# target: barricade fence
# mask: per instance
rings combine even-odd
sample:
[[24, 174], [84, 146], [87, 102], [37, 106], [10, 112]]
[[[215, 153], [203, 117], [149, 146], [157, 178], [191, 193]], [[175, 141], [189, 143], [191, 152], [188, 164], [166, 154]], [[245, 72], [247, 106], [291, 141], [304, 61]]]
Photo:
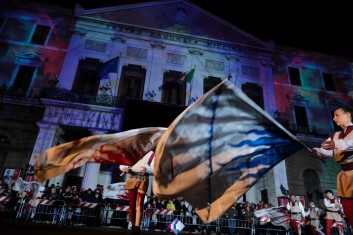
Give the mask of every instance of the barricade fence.
[[[77, 225], [102, 226], [116, 226], [125, 228], [129, 228], [129, 206], [123, 205], [117, 205], [109, 203], [105, 204], [84, 202], [78, 204], [74, 206], [68, 205], [65, 201], [59, 200], [35, 199], [37, 200], [21, 199], [12, 203], [9, 197], [0, 196], [0, 203], [10, 208], [7, 219], [14, 221], [24, 221], [38, 223]], [[230, 228], [234, 229], [235, 233], [251, 235], [259, 234], [268, 235], [286, 235], [293, 234], [292, 230], [286, 231], [282, 226], [274, 226], [269, 222], [264, 224], [260, 222], [258, 218], [254, 217], [250, 220], [238, 219], [229, 219], [226, 217], [221, 217], [211, 223], [204, 224], [196, 214], [186, 213], [163, 209], [152, 209], [152, 213], [148, 213], [144, 212], [141, 227], [142, 230], [156, 231], [169, 231], [168, 225], [176, 218], [183, 223], [185, 227], [182, 231], [195, 233], [200, 232], [223, 234], [229, 234]], [[310, 225], [303, 225], [302, 230], [302, 234], [311, 234]], [[344, 232], [345, 235], [352, 235], [351, 228], [346, 225]], [[333, 234], [338, 234], [336, 230], [332, 229]], [[325, 229], [321, 230], [325, 233]]]

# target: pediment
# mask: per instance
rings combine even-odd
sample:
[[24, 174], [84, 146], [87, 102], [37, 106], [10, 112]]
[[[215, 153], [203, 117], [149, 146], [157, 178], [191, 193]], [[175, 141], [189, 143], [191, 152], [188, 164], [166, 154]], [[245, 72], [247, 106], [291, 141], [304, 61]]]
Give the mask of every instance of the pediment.
[[34, 60], [43, 61], [45, 60], [45, 57], [40, 54], [39, 52], [35, 51], [21, 51], [19, 52], [15, 52], [15, 57], [22, 59]]
[[138, 26], [149, 29], [161, 30], [168, 32], [195, 36], [207, 39], [211, 39], [253, 47], [260, 48], [267, 48], [267, 44], [263, 41], [249, 34], [196, 5], [184, 0], [172, 0], [170, 1], [160, 1], [143, 3], [120, 6], [86, 10], [82, 9], [76, 11], [76, 16], [83, 17], [91, 19], [100, 20], [134, 26]]

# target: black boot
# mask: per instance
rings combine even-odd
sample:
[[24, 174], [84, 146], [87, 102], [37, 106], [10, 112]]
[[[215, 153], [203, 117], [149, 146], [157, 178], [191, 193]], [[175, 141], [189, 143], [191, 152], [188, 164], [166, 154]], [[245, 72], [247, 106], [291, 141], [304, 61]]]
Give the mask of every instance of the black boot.
[[140, 233], [140, 227], [134, 226], [132, 226], [132, 230], [128, 232], [128, 235], [139, 235]]

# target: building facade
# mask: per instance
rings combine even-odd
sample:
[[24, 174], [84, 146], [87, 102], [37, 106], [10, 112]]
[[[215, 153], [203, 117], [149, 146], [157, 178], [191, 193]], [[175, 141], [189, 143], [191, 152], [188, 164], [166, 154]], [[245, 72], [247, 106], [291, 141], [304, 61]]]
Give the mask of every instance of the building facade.
[[[50, 147], [97, 133], [110, 133], [123, 131], [130, 120], [124, 118], [127, 111], [126, 105], [129, 100], [138, 100], [179, 108], [186, 107], [224, 79], [228, 78], [262, 108], [276, 119], [309, 147], [319, 146], [336, 128], [332, 121], [333, 110], [339, 106], [352, 106], [351, 87], [351, 59], [277, 46], [272, 42], [265, 42], [195, 5], [187, 1], [173, 0], [94, 9], [84, 9], [78, 5], [73, 9], [15, 1], [3, 2], [4, 7], [0, 12], [0, 41], [2, 48], [0, 61], [4, 69], [0, 71], [1, 100], [0, 127], [0, 169], [3, 175], [6, 169], [16, 169], [21, 171], [20, 175], [29, 179], [35, 155]], [[277, 165], [249, 190], [243, 200], [254, 202], [262, 200], [274, 205], [278, 205], [278, 198], [286, 194], [286, 190], [318, 201], [325, 189], [335, 189], [339, 166], [331, 161], [324, 163], [311, 158], [308, 151], [303, 151]], [[56, 183], [79, 186], [84, 189], [93, 188], [98, 184], [106, 184], [122, 181], [117, 168], [96, 163], [89, 163], [73, 171], [50, 180], [46, 184]], [[178, 76], [193, 69], [195, 71], [191, 83], [175, 82]], [[142, 116], [133, 126], [144, 125]], [[163, 116], [156, 119], [163, 122]]]

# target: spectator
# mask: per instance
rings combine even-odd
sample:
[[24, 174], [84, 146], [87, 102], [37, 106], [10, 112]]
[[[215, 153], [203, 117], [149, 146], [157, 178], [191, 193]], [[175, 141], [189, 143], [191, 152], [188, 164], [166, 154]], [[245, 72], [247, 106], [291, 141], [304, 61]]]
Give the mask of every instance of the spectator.
[[144, 211], [144, 216], [143, 229], [146, 230], [151, 230], [150, 228], [151, 218], [152, 220], [153, 211], [151, 203], [147, 203], [147, 205]]
[[234, 203], [228, 210], [227, 212], [228, 218], [227, 216], [228, 225], [229, 235], [235, 235], [235, 232], [236, 220], [238, 217], [238, 212]]

